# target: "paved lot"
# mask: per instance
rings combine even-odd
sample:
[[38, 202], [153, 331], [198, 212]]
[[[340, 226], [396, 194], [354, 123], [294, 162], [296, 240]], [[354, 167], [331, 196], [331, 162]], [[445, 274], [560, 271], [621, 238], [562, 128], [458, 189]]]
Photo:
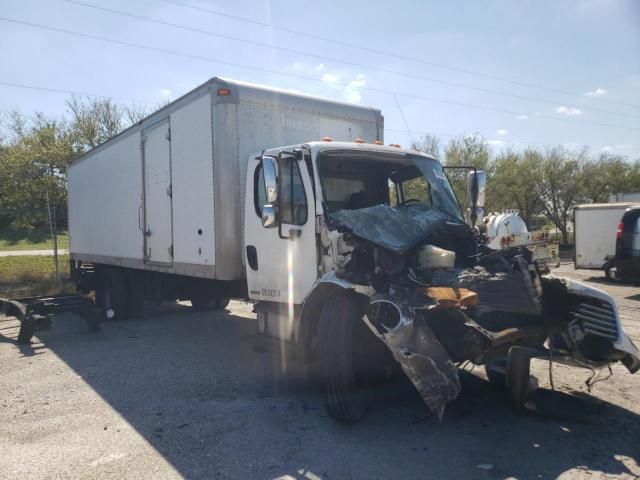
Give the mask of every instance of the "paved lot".
[[[50, 478], [293, 478], [297, 479], [448, 478], [637, 478], [640, 474], [640, 375], [630, 376], [622, 366], [615, 366], [613, 379], [597, 384], [590, 395], [586, 393], [587, 371], [558, 367], [554, 371], [555, 387], [562, 392], [548, 396], [550, 402], [564, 402], [562, 419], [513, 411], [502, 392], [489, 386], [479, 368], [463, 378], [464, 392], [447, 410], [441, 425], [428, 413], [415, 392], [406, 384], [392, 387], [360, 425], [342, 426], [328, 418], [318, 395], [304, 388], [286, 346], [274, 341], [262, 341], [255, 336], [255, 319], [250, 305], [233, 301], [227, 313], [195, 313], [182, 304], [156, 308], [143, 319], [121, 323], [105, 323], [100, 335], [88, 335], [81, 320], [71, 317], [56, 319], [53, 330], [41, 333], [31, 347], [19, 347], [15, 342], [19, 328], [16, 321], [0, 322], [0, 477], [23, 479]], [[636, 343], [640, 345], [640, 287], [599, 285], [617, 297], [625, 325]], [[539, 362], [534, 367], [542, 388], [548, 387], [546, 362]], [[567, 265], [558, 272], [585, 279], [595, 273], [576, 273]]]

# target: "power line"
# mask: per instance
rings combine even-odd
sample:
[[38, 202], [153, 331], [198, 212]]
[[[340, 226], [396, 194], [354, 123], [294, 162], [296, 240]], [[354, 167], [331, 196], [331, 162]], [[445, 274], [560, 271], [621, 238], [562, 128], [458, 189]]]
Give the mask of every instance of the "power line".
[[[103, 37], [91, 34], [83, 33], [4, 17], [0, 17], [0, 21], [28, 26], [61, 33], [83, 37], [115, 44], [187, 58], [223, 65], [253, 70], [266, 73], [317, 82], [329, 85], [347, 87], [391, 95], [397, 95], [427, 101], [490, 111], [512, 115], [529, 115], [521, 111], [516, 111], [435, 98], [388, 90], [351, 84], [338, 81], [330, 81], [298, 74], [290, 73], [259, 67], [181, 52]], [[551, 120], [577, 124], [597, 126], [631, 130], [640, 130], [638, 127], [634, 127], [596, 122], [574, 120], [570, 119], [539, 114], [535, 118]]]
[[[451, 134], [422, 131], [410, 130], [410, 133], [423, 136], [427, 135], [430, 136], [452, 138], [464, 138], [468, 136], [478, 136], [484, 139], [485, 142], [488, 142], [487, 136], [480, 133], [468, 134]], [[503, 140], [497, 140], [502, 144], [518, 144], [524, 146], [533, 145], [549, 147], [556, 147], [564, 145], [560, 143], [556, 144], [537, 142], [532, 142], [514, 139], [505, 139]], [[407, 133], [407, 129], [400, 129], [386, 128], [385, 126], [385, 131], [399, 133]], [[590, 149], [595, 149], [594, 146], [587, 144], [571, 144], [572, 146], [579, 147], [586, 147]], [[636, 151], [640, 150], [636, 148], [632, 148], [631, 151]]]
[[[131, 18], [183, 30], [230, 40], [264, 48], [286, 52], [309, 57], [324, 61], [329, 61], [380, 72], [459, 88], [535, 102], [558, 106], [558, 102], [536, 97], [527, 96], [460, 83], [437, 79], [420, 75], [349, 61], [280, 46], [271, 45], [263, 42], [253, 41], [230, 35], [180, 24], [164, 21], [141, 15], [129, 13], [114, 9], [90, 4], [76, 0], [59, 0], [67, 3]], [[575, 104], [584, 109], [609, 114], [636, 118], [640, 118], [640, 114], [625, 113], [591, 107], [586, 107], [580, 104]]]
[[130, 101], [152, 105], [156, 105], [160, 102], [143, 101], [145, 100], [128, 99], [97, 94], [55, 88], [30, 85], [0, 81], [0, 85], [19, 88], [37, 90], [56, 93], [62, 93], [72, 95], [77, 95], [95, 98], [111, 99], [129, 102]]
[[589, 97], [573, 92], [551, 87], [515, 80], [462, 68], [438, 63], [418, 58], [355, 44], [285, 27], [279, 26], [269, 23], [251, 19], [207, 8], [194, 6], [173, 0], [160, 0], [167, 3], [228, 18], [239, 21], [273, 29], [296, 35], [302, 36], [331, 43], [338, 45], [370, 52], [398, 59], [410, 61], [427, 65], [437, 68], [448, 70], [493, 80], [496, 80], [517, 85], [578, 97], [589, 100], [602, 102], [636, 108], [640, 108], [640, 105], [600, 98]]
[[[24, 84], [0, 81], [0, 85], [16, 88], [30, 89], [40, 91], [63, 94], [78, 95], [90, 97], [112, 99], [118, 99], [118, 97], [113, 97], [101, 94], [95, 94], [79, 91], [29, 85]], [[406, 124], [404, 129], [397, 129], [385, 127], [385, 132], [406, 133], [421, 135], [427, 135], [439, 137], [454, 138], [464, 138], [468, 135], [462, 134], [438, 133], [434, 132], [410, 130]], [[560, 144], [552, 144], [509, 139], [503, 141], [506, 143], [512, 143], [524, 145], [536, 145], [552, 147], [558, 146]], [[130, 101], [158, 105], [158, 102], [154, 102], [136, 99], [127, 99], [119, 98], [120, 101]], [[594, 149], [593, 145], [583, 144], [576, 144], [576, 146]], [[487, 138], [485, 134], [476, 133], [483, 138]], [[634, 148], [632, 151], [640, 150]]]

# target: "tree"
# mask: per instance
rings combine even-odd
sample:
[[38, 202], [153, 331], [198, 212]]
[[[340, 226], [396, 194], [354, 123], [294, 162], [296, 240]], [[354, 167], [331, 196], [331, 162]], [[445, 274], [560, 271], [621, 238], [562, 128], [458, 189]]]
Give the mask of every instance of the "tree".
[[412, 148], [419, 151], [431, 156], [436, 159], [440, 160], [441, 156], [441, 148], [440, 139], [435, 136], [426, 134], [420, 139], [412, 143]]
[[68, 165], [76, 156], [67, 126], [63, 120], [49, 118], [38, 112], [31, 120], [26, 118], [16, 111], [10, 114], [9, 129], [12, 134], [10, 141], [0, 149], [0, 189], [0, 205], [5, 223], [10, 222], [23, 227], [32, 226], [41, 223], [44, 216], [47, 194], [51, 205], [63, 208], [66, 206], [66, 193], [67, 189], [65, 172]]
[[492, 179], [488, 186], [488, 195], [492, 200], [492, 205], [499, 210], [516, 208], [527, 227], [530, 227], [533, 216], [539, 213], [543, 207], [538, 190], [535, 186], [542, 179], [543, 163], [543, 157], [537, 150], [528, 149], [523, 153], [508, 151], [498, 156], [494, 161], [492, 167]]
[[584, 150], [577, 154], [571, 154], [561, 147], [555, 147], [546, 152], [542, 166], [541, 180], [537, 185], [538, 192], [546, 215], [556, 226], [562, 234], [562, 243], [568, 244], [568, 229], [571, 212], [574, 206], [583, 199], [581, 165], [587, 152]]
[[[447, 167], [468, 166], [472, 166], [479, 170], [484, 170], [487, 174], [488, 182], [491, 175], [491, 170], [490, 157], [491, 153], [489, 148], [480, 135], [468, 135], [460, 139], [455, 139], [451, 140], [445, 149], [444, 154], [445, 164]], [[456, 170], [447, 170], [447, 175], [451, 184], [455, 194], [463, 209], [470, 206], [470, 201], [466, 198], [467, 186], [467, 171], [462, 169]]]
[[95, 147], [119, 133], [125, 126], [124, 118], [125, 108], [106, 98], [87, 99], [83, 102], [79, 97], [73, 96], [66, 102], [70, 117], [70, 130], [75, 150], [81, 154]]
[[629, 181], [632, 167], [625, 159], [624, 157], [607, 154], [601, 154], [597, 161], [585, 161], [582, 166], [584, 183], [583, 184], [584, 194], [587, 201], [595, 203], [608, 202], [610, 195], [632, 190], [633, 189], [632, 182]]

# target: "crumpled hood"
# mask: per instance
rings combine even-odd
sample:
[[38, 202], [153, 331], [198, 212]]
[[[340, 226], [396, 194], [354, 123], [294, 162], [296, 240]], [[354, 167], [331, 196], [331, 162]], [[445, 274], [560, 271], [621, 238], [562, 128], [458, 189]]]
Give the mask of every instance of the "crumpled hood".
[[423, 204], [415, 204], [399, 207], [391, 207], [387, 205], [381, 204], [376, 206], [353, 210], [340, 210], [330, 214], [329, 224], [342, 231], [346, 230], [357, 236], [397, 254], [403, 254], [432, 235], [447, 237], [454, 235], [467, 234], [472, 237], [471, 229], [467, 225]]

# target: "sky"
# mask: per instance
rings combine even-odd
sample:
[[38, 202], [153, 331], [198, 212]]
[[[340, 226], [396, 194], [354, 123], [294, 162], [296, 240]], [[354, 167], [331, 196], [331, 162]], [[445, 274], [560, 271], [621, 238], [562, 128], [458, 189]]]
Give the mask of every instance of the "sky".
[[[403, 0], [383, 3], [360, 0], [311, 2], [287, 0], [262, 1], [236, 0], [0, 0], [0, 112], [18, 109], [27, 115], [37, 111], [53, 116], [63, 115], [68, 94], [27, 88], [18, 85], [107, 96], [124, 103], [142, 103], [150, 107], [177, 98], [216, 75], [379, 108], [385, 117], [385, 142], [406, 145], [427, 133], [439, 135], [443, 143], [464, 135], [479, 134], [496, 150], [562, 145], [572, 150], [588, 146], [593, 154], [607, 152], [640, 159], [640, 2], [635, 0], [513, 1], [507, 0], [422, 2]], [[116, 43], [67, 33], [75, 32], [122, 42]]]

